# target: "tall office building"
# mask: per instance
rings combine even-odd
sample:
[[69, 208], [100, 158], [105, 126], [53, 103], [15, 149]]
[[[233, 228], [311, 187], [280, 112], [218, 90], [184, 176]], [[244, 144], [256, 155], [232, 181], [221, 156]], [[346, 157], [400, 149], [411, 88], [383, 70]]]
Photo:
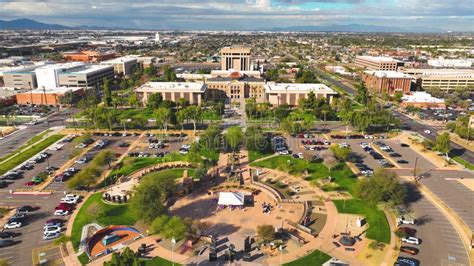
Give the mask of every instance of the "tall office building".
[[224, 70], [230, 70], [230, 69], [238, 71], [250, 71], [251, 49], [246, 47], [225, 47], [220, 50], [221, 58], [221, 69]]
[[358, 67], [369, 70], [380, 71], [397, 71], [398, 66], [403, 66], [403, 62], [399, 62], [399, 61], [389, 57], [382, 57], [362, 56], [357, 56], [355, 60], [355, 65]]

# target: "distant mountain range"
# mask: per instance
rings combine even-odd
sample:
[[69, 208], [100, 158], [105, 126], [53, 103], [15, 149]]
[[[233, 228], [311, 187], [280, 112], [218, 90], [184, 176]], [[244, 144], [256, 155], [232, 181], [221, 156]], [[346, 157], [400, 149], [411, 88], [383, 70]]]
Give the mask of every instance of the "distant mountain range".
[[334, 24], [332, 25], [304, 26], [298, 26], [282, 27], [265, 29], [271, 31], [290, 31], [313, 32], [416, 32], [420, 33], [427, 32], [443, 32], [443, 30], [435, 28], [425, 28], [409, 27], [403, 28], [372, 25], [356, 24], [348, 24], [342, 25]]
[[[373, 25], [355, 24], [337, 25], [302, 26], [279, 27], [258, 29], [256, 30], [275, 31], [288, 31], [311, 32], [416, 32], [420, 33], [429, 32], [444, 32], [443, 30], [435, 28], [429, 28], [405, 27], [407, 28], [381, 26]], [[80, 26], [72, 27], [61, 25], [44, 23], [29, 19], [17, 19], [9, 21], [0, 20], [0, 30], [82, 30], [132, 30], [131, 28], [111, 27], [89, 26]]]
[[0, 30], [82, 30], [105, 30], [103, 29], [110, 30], [117, 30], [122, 29], [126, 30], [130, 28], [111, 27], [89, 26], [84, 26], [84, 25], [72, 27], [56, 24], [50, 24], [44, 23], [29, 19], [18, 19], [9, 21], [0, 20]]

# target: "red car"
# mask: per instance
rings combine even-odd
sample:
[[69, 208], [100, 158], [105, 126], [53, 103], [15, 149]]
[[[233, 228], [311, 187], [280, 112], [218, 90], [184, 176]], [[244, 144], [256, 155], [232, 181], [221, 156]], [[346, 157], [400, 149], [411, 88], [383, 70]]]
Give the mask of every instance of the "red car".
[[401, 246], [400, 251], [405, 253], [413, 255], [417, 255], [419, 252], [419, 250], [417, 248], [409, 246]]
[[403, 232], [409, 236], [414, 236], [416, 234], [417, 230], [409, 227], [401, 227], [397, 229], [397, 231], [402, 232]]
[[60, 203], [55, 209], [55, 210], [59, 210], [70, 211], [72, 209], [72, 205], [70, 204], [64, 203]]
[[37, 184], [32, 181], [29, 181], [23, 184], [26, 186], [34, 186]]

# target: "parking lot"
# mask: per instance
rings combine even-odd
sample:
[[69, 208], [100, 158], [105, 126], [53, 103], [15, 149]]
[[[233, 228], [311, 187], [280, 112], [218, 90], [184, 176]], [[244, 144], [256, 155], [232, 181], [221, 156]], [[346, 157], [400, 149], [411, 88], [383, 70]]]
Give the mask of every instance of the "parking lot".
[[[50, 195], [18, 195], [10, 194], [10, 190], [22, 188], [26, 188], [25, 183], [41, 172], [45, 170], [48, 165], [57, 168], [61, 168], [70, 159], [70, 155], [74, 152], [77, 143], [70, 142], [65, 144], [62, 148], [56, 151], [46, 150], [50, 155], [48, 159], [34, 165], [33, 169], [23, 171], [22, 178], [10, 181], [8, 187], [0, 190], [0, 202], [5, 206], [14, 207], [28, 205], [34, 207], [39, 207], [39, 209], [28, 214], [25, 219], [22, 227], [15, 229], [7, 229], [6, 231], [21, 232], [20, 236], [13, 238], [17, 243], [11, 246], [0, 248], [0, 258], [6, 260], [8, 263], [22, 265], [31, 265], [32, 261], [32, 256], [38, 256], [42, 254], [37, 254], [29, 255], [37, 248], [50, 245], [53, 240], [43, 240], [43, 227], [47, 220], [58, 217], [52, 214], [67, 190], [65, 182], [53, 182], [46, 188], [54, 192]], [[93, 136], [95, 142], [92, 146], [100, 139], [109, 139], [108, 144], [101, 149], [93, 148], [88, 151], [84, 156], [92, 158], [103, 149], [111, 149], [120, 154], [127, 152], [127, 147], [120, 147], [121, 143], [126, 142], [130, 143], [136, 140], [137, 136]], [[51, 249], [45, 258], [52, 262], [57, 260], [57, 250]], [[78, 170], [82, 169], [87, 164], [74, 163], [72, 166]], [[67, 219], [68, 215], [60, 218]]]
[[[403, 244], [403, 246], [414, 246], [419, 249], [419, 254], [414, 256], [404, 253], [400, 256], [417, 258], [423, 265], [469, 265], [468, 260], [467, 253], [458, 234], [450, 223], [432, 203], [420, 195], [414, 197], [410, 191], [410, 214], [420, 222], [415, 226], [408, 226], [417, 229], [416, 237], [420, 238], [422, 242], [420, 245]], [[459, 186], [457, 191], [464, 195], [465, 200], [474, 196], [467, 191], [463, 191], [462, 185], [455, 182], [447, 185], [445, 178], [440, 178], [439, 174], [448, 175], [450, 171], [439, 170], [429, 161], [409, 147], [403, 147], [401, 142], [396, 139], [330, 139], [335, 143], [340, 143], [344, 142], [350, 145], [353, 152], [359, 155], [363, 163], [374, 169], [381, 168], [381, 164], [360, 146], [360, 142], [366, 142], [376, 149], [386, 160], [394, 163], [394, 168], [388, 168], [401, 176], [412, 176], [416, 161], [417, 174], [423, 174], [427, 177], [420, 180], [431, 190], [434, 186], [438, 187], [433, 192], [440, 196], [440, 190], [445, 190], [449, 191], [455, 187]], [[454, 202], [452, 199], [448, 201], [448, 205], [456, 205], [460, 208], [468, 208], [466, 205], [472, 204], [473, 201], [466, 201]], [[472, 218], [472, 212], [467, 212], [463, 211], [458, 213], [467, 221], [474, 221]], [[379, 146], [383, 144], [390, 147], [392, 152], [382, 151]], [[390, 153], [398, 153], [401, 157], [391, 157]], [[396, 160], [404, 160], [408, 162], [404, 164], [397, 163]], [[454, 194], [449, 197], [459, 197]], [[444, 201], [448, 195], [442, 198]], [[374, 144], [379, 141], [380, 145]], [[439, 187], [444, 183], [443, 188]]]

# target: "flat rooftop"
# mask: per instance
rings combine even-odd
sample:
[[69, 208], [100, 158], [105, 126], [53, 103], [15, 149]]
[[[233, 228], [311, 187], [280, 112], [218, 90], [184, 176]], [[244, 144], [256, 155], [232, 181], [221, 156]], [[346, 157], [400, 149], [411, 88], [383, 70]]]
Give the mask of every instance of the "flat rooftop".
[[264, 85], [266, 94], [267, 93], [299, 93], [297, 92], [305, 93], [314, 92], [316, 93], [320, 92], [328, 94], [338, 94], [333, 90], [324, 84], [316, 83], [268, 83]]
[[180, 91], [187, 92], [197, 92], [202, 93], [207, 89], [207, 85], [202, 83], [186, 82], [149, 82], [135, 89], [136, 92], [182, 92]]
[[375, 76], [379, 78], [413, 78], [412, 76], [401, 72], [393, 71], [372, 71], [368, 70], [370, 71], [364, 71], [366, 74]]
[[413, 92], [409, 95], [405, 95], [402, 97], [402, 101], [412, 103], [444, 103], [444, 100], [442, 99], [436, 98], [430, 95], [429, 93], [423, 92], [419, 91], [421, 92]]
[[376, 56], [378, 57], [372, 56], [357, 56], [356, 59], [361, 59], [376, 62], [382, 63], [383, 62], [397, 62], [399, 61], [390, 57]]
[[103, 70], [108, 68], [112, 68], [112, 66], [106, 65], [86, 65], [83, 69], [79, 70], [75, 70], [68, 72], [64, 73], [64, 74], [71, 73], [80, 74], [84, 74], [93, 73], [94, 72]]
[[127, 62], [136, 61], [137, 59], [137, 57], [129, 56], [123, 56], [125, 57], [120, 57], [116, 58], [101, 62], [101, 64], [113, 64]]
[[[36, 89], [31, 91], [31, 93], [35, 93], [44, 94], [42, 93], [49, 94], [64, 94], [69, 91], [73, 92], [84, 89], [85, 88], [79, 87], [58, 87], [56, 88], [51, 88], [47, 89], [39, 88]], [[30, 91], [26, 91], [23, 93], [30, 93]]]

